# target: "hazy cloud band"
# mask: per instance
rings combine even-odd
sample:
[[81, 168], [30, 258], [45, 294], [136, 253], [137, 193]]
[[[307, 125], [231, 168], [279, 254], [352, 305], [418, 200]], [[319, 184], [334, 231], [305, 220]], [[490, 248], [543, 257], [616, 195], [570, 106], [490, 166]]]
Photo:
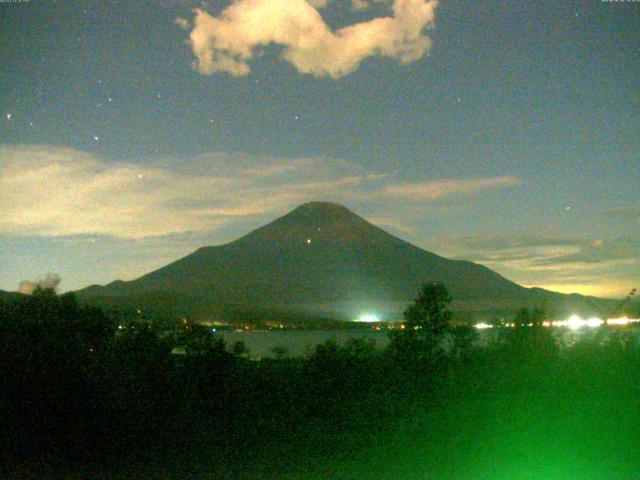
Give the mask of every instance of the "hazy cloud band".
[[326, 158], [266, 159], [241, 155], [212, 153], [188, 160], [167, 161], [165, 165], [107, 161], [92, 154], [68, 148], [32, 145], [0, 147], [0, 234], [48, 236], [79, 235], [108, 235], [124, 238], [139, 238], [188, 232], [212, 231], [248, 216], [276, 216], [308, 200], [327, 200], [347, 203], [360, 202], [368, 205], [382, 201], [380, 215], [400, 196], [404, 199], [410, 197], [422, 203], [438, 199], [461, 196], [517, 184], [518, 180], [511, 177], [445, 180], [435, 180], [415, 185], [393, 184], [399, 179], [383, 172], [370, 172], [350, 162]]

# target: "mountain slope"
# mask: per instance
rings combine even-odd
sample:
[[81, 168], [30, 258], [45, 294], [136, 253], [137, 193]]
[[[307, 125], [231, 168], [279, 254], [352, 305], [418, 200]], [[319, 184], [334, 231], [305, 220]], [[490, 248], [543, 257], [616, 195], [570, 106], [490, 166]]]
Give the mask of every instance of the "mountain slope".
[[341, 205], [321, 202], [311, 202], [233, 242], [224, 245], [201, 248], [179, 260], [130, 282], [114, 282], [104, 287], [93, 286], [77, 293], [84, 299], [111, 299], [112, 304], [127, 299], [131, 304], [146, 305], [162, 303], [164, 310], [203, 318], [214, 317], [229, 308], [264, 308], [312, 313], [322, 313], [352, 318], [367, 309], [396, 318], [417, 291], [421, 283], [430, 280], [444, 282], [452, 292], [459, 310], [511, 310], [516, 306], [534, 303], [556, 302], [564, 296], [538, 289], [534, 290], [523, 288], [485, 267], [466, 261], [449, 260], [416, 247], [374, 226]]
[[0, 290], [0, 302], [8, 303], [12, 303], [14, 302], [23, 296], [24, 295], [17, 292], [10, 292], [2, 290]]

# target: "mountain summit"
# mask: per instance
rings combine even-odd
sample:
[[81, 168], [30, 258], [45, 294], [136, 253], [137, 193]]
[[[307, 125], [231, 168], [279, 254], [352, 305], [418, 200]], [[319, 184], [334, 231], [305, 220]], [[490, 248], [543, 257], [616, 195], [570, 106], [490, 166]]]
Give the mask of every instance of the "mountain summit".
[[374, 311], [385, 318], [399, 318], [402, 311], [414, 297], [421, 284], [427, 281], [442, 281], [451, 290], [458, 310], [481, 311], [512, 311], [517, 307], [554, 301], [564, 296], [538, 289], [525, 289], [483, 266], [467, 261], [449, 260], [404, 241], [371, 224], [342, 205], [323, 202], [310, 202], [228, 244], [201, 248], [189, 255], [130, 282], [114, 282], [104, 287], [93, 287], [77, 292], [83, 298], [90, 301], [102, 300], [110, 303], [143, 306], [162, 304], [169, 312], [189, 315], [203, 319], [212, 319], [231, 309], [265, 309], [354, 319], [364, 311]]
[[[385, 237], [396, 239], [387, 233], [371, 224], [342, 205], [326, 202], [315, 202], [304, 203], [289, 213], [262, 227], [255, 230], [234, 243], [259, 245], [273, 243], [282, 246], [286, 245], [297, 248], [301, 245], [332, 245], [336, 246], [359, 243], [368, 243], [378, 241]], [[306, 248], [307, 253], [317, 252], [317, 249]]]

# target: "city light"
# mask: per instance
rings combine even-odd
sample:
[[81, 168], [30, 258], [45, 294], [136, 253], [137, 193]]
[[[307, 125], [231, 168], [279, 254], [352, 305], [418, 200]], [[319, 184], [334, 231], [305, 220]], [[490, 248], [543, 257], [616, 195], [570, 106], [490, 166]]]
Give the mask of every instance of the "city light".
[[577, 330], [584, 327], [596, 328], [604, 324], [603, 320], [597, 317], [592, 317], [586, 320], [574, 314], [575, 315], [570, 316], [569, 319], [562, 321], [554, 321], [552, 326], [559, 327], [566, 327], [572, 330]]
[[618, 318], [608, 319], [607, 322], [608, 325], [623, 326], [625, 326], [631, 324], [640, 322], [640, 319], [630, 319], [627, 317], [622, 317]]
[[493, 326], [489, 324], [482, 322], [475, 325], [473, 326], [477, 329], [486, 329], [493, 328]]
[[[545, 321], [541, 324], [546, 327], [553, 327], [568, 328], [572, 330], [577, 330], [585, 327], [590, 328], [597, 328], [604, 325], [615, 326], [626, 326], [636, 323], [640, 323], [640, 319], [631, 319], [627, 317], [621, 317], [604, 320], [598, 317], [591, 317], [586, 320], [575, 314], [565, 320], [553, 321]], [[493, 325], [482, 322], [474, 325], [475, 328], [480, 330], [493, 328]], [[506, 327], [512, 327], [516, 325], [507, 323], [502, 326]], [[532, 326], [531, 324], [526, 326]]]
[[604, 324], [604, 322], [601, 318], [593, 317], [586, 320], [586, 326], [592, 328], [596, 328]]
[[364, 314], [359, 317], [357, 321], [367, 323], [375, 323], [380, 321], [379, 317], [377, 315], [373, 314]]

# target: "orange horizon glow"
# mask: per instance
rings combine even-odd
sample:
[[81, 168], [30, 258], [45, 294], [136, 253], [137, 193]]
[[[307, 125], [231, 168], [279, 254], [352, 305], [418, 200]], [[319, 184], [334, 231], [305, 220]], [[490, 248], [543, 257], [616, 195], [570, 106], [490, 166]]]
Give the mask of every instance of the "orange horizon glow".
[[626, 297], [630, 291], [633, 285], [623, 284], [600, 284], [596, 285], [592, 284], [566, 283], [568, 284], [543, 284], [533, 285], [521, 284], [528, 288], [536, 287], [564, 294], [578, 294], [586, 296], [593, 296], [603, 298], [607, 298], [618, 299]]

